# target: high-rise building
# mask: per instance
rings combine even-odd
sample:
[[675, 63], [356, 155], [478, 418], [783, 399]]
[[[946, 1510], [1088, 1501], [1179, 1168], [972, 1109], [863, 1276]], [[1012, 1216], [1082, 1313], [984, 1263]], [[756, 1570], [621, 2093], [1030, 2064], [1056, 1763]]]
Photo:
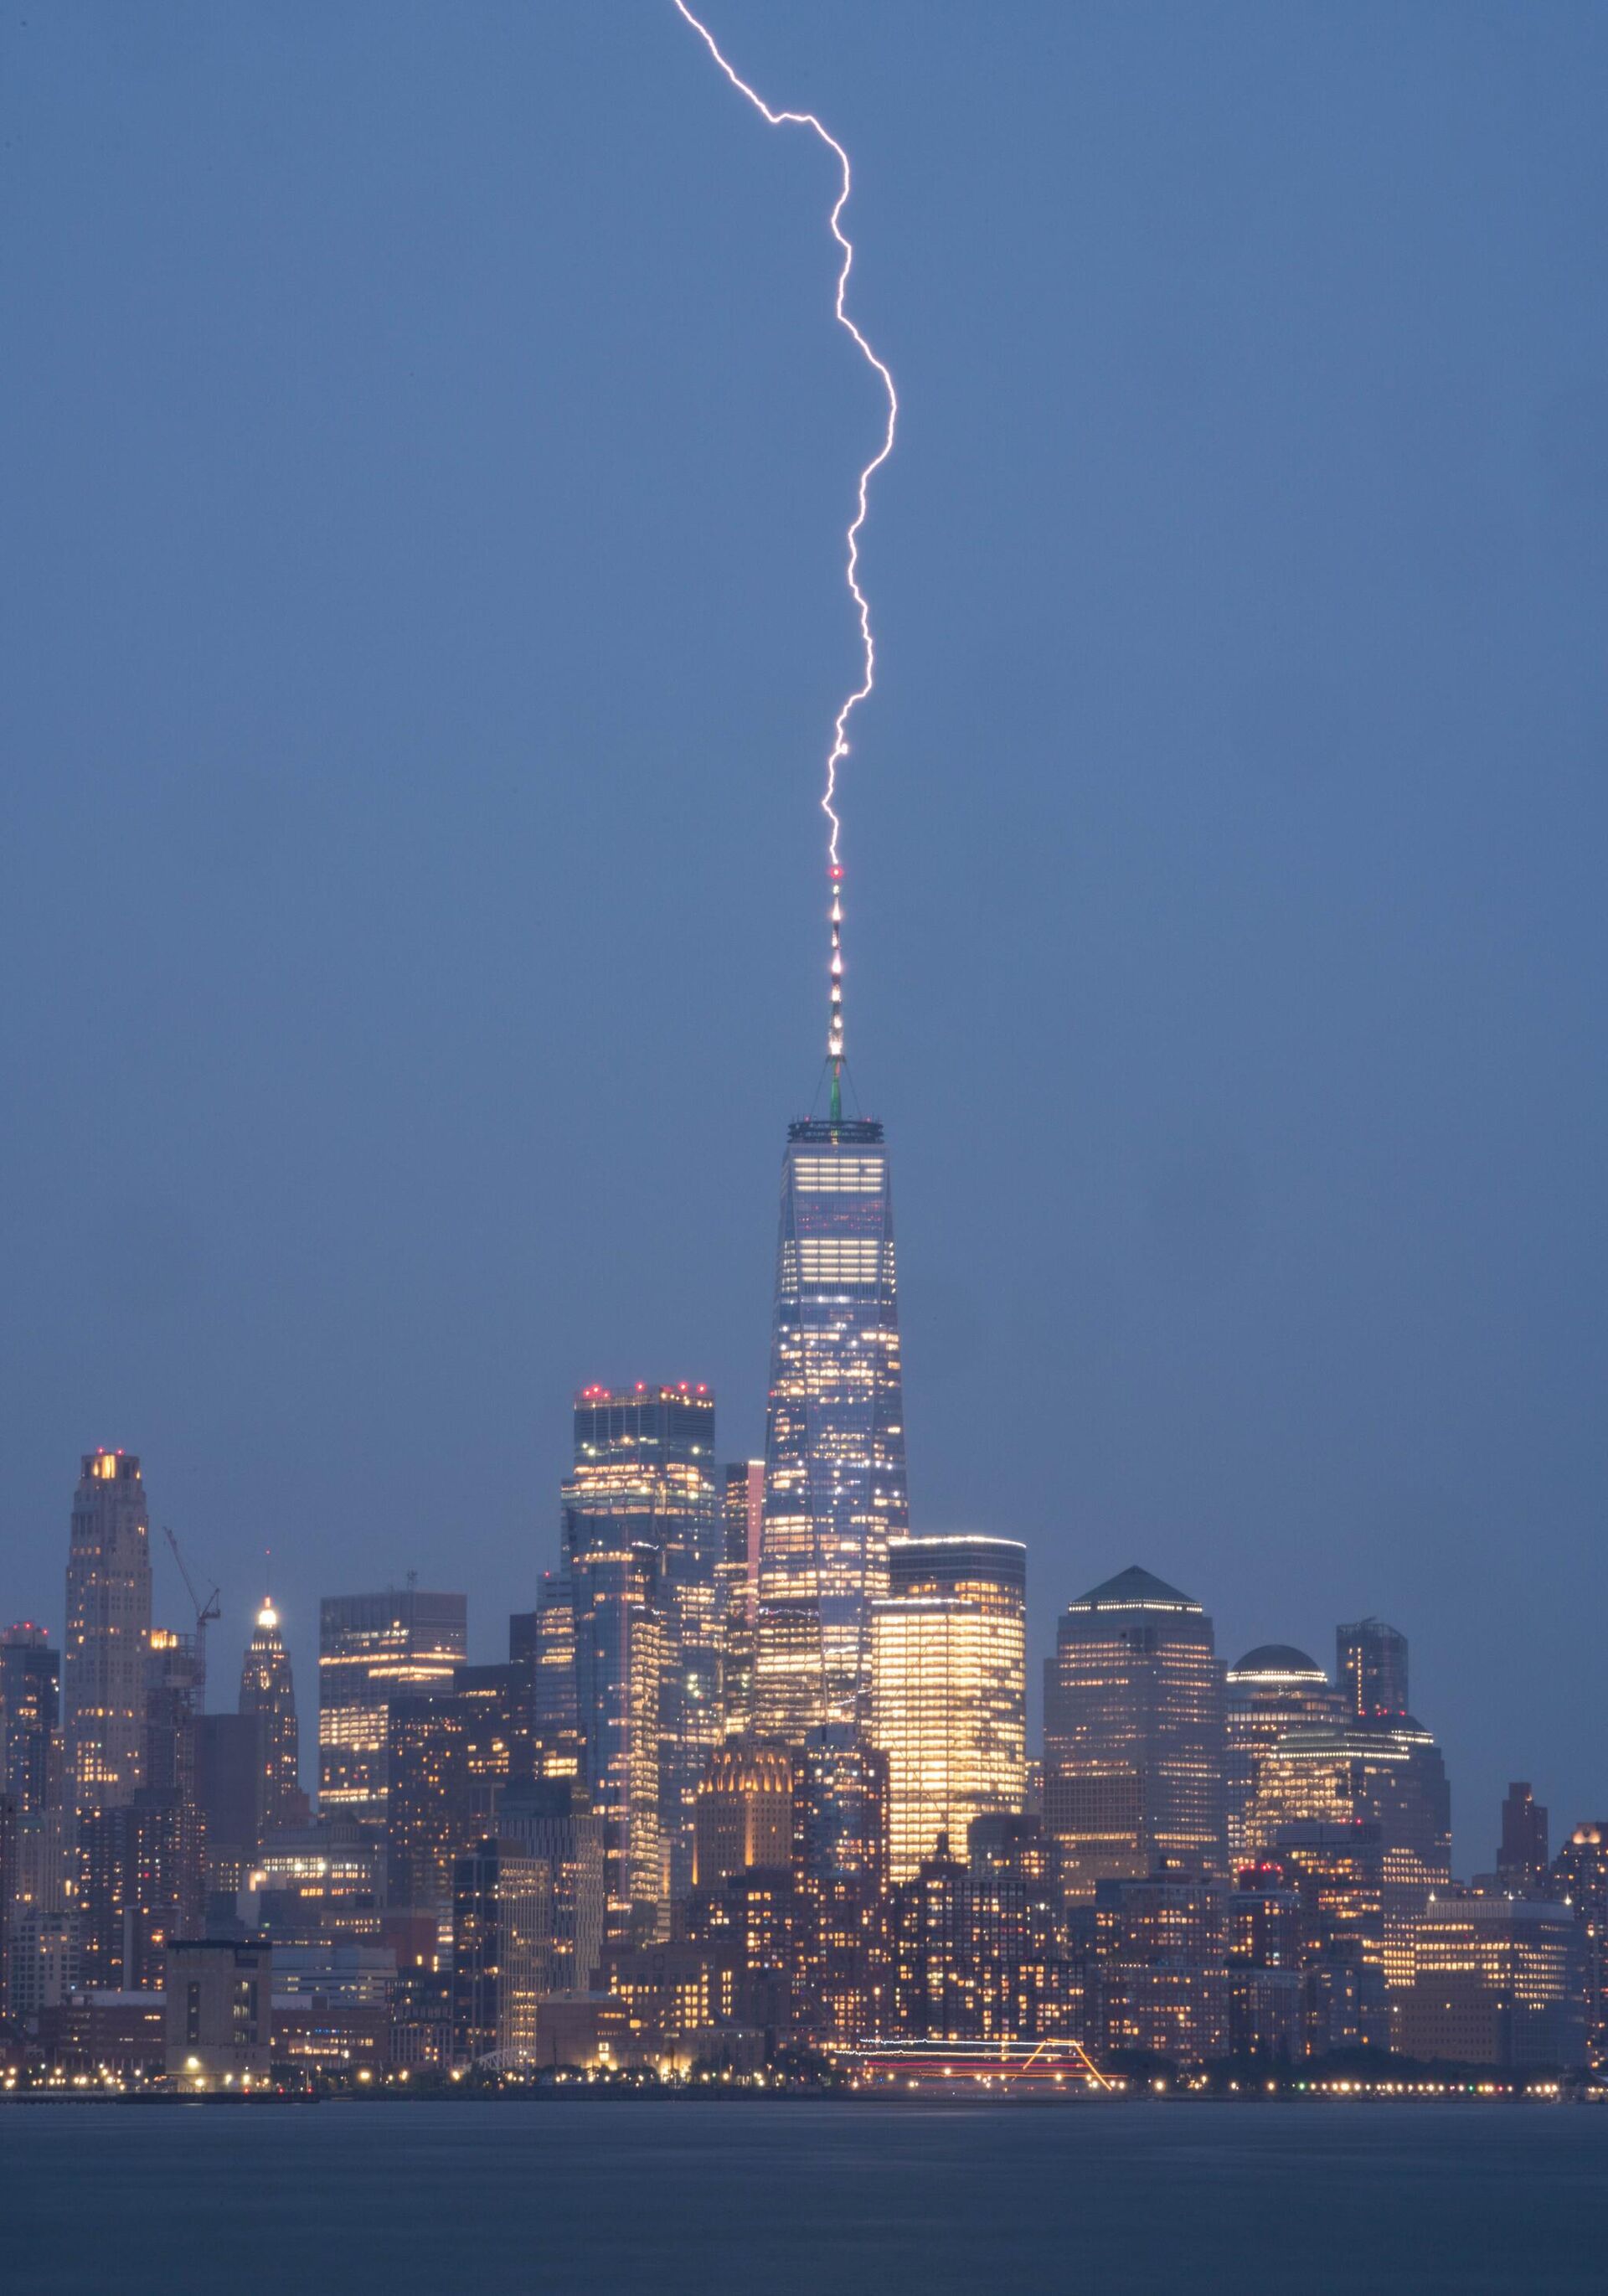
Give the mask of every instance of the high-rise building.
[[452, 2050], [460, 2067], [488, 2061], [507, 2069], [537, 2061], [539, 2005], [545, 1999], [587, 1990], [603, 1954], [604, 1898], [603, 1823], [574, 1812], [567, 1783], [538, 1780], [509, 1787], [494, 1832], [483, 1837], [455, 1864], [453, 1908]]
[[1448, 1894], [1432, 1896], [1411, 1924], [1411, 1976], [1394, 2005], [1394, 2046], [1407, 2057], [1516, 2069], [1530, 2067], [1579, 2069], [1587, 2062], [1586, 1954], [1579, 1926], [1569, 1906], [1535, 1899]]
[[386, 1899], [391, 1909], [410, 1909], [444, 1920], [451, 1911], [455, 1861], [466, 1854], [488, 1813], [472, 1814], [467, 1761], [467, 1715], [449, 1685], [393, 1697], [388, 1718], [389, 1782], [386, 1817]]
[[291, 1663], [281, 1633], [278, 1611], [267, 1597], [256, 1614], [253, 1631], [243, 1656], [238, 1702], [239, 1715], [260, 1715], [263, 1722], [263, 1825], [269, 1832], [304, 1822], [308, 1811], [299, 1784], [299, 1736]]
[[680, 1386], [584, 1389], [575, 1398], [575, 1464], [562, 1489], [562, 1546], [573, 1628], [577, 1710], [584, 1778], [608, 1844], [611, 1932], [656, 1928], [691, 1879], [693, 1810], [697, 1787], [718, 1738], [719, 1639], [714, 1605], [721, 1523], [714, 1458], [714, 1400], [708, 1389]]
[[388, 1734], [390, 1700], [410, 1690], [449, 1684], [455, 1669], [466, 1657], [466, 1599], [462, 1594], [423, 1591], [409, 1582], [403, 1589], [324, 1598], [320, 1606], [319, 1705], [320, 1809], [342, 1812], [378, 1825], [384, 1823], [389, 1786]]
[[1313, 1659], [1292, 1645], [1270, 1644], [1254, 1648], [1227, 1671], [1226, 1777], [1230, 1868], [1265, 1851], [1268, 1844], [1253, 1838], [1251, 1824], [1260, 1761], [1287, 1728], [1341, 1719], [1343, 1702]]
[[718, 1587], [718, 1607], [722, 1641], [721, 1718], [723, 1734], [729, 1739], [749, 1736], [755, 1727], [754, 1693], [759, 1578], [764, 1505], [764, 1463], [762, 1459], [727, 1464], [722, 1474], [723, 1552], [717, 1573]]
[[799, 1759], [799, 1841], [804, 1870], [813, 1880], [859, 1882], [873, 1898], [881, 1895], [888, 1878], [889, 1832], [889, 1781], [887, 1756], [850, 1724], [826, 1725], [808, 1734]]
[[1067, 1608], [1060, 1621], [1056, 1651], [1046, 1664], [1044, 1818], [1056, 1845], [1062, 1888], [1070, 1898], [1089, 1900], [1101, 1879], [1143, 1879], [1163, 1859], [1187, 1868], [1222, 1872], [1226, 1863], [1223, 1697], [1211, 1622], [1197, 1602], [1136, 1566], [1096, 1587]]
[[152, 1620], [152, 1582], [146, 1499], [137, 1456], [99, 1449], [85, 1456], [73, 1504], [66, 1589], [67, 1626], [62, 1663], [62, 1706], [65, 1769], [64, 1797], [70, 1812], [127, 1804], [142, 1782], [145, 1734], [145, 1669]]
[[889, 1545], [889, 1595], [871, 1605], [872, 1693], [870, 1735], [889, 1759], [889, 1870], [894, 1881], [907, 1881], [937, 1852], [940, 1835], [963, 1845], [972, 1819], [989, 1812], [1021, 1810], [1025, 1782], [1025, 1549], [1020, 1542], [977, 1536], [903, 1538]]
[[1608, 2066], [1608, 1819], [1581, 1823], [1561, 1849], [1552, 1869], [1552, 1895], [1569, 1905], [1579, 1929], [1585, 1953], [1587, 2005], [1586, 2027], [1588, 2061], [1597, 2070]]
[[1433, 1739], [1409, 1715], [1394, 1723], [1318, 1725], [1291, 1729], [1262, 1757], [1250, 1826], [1254, 1839], [1281, 1857], [1292, 1828], [1311, 1824], [1378, 1828], [1384, 1964], [1387, 1983], [1399, 1986], [1410, 1978], [1410, 1927], [1433, 1890], [1445, 1889], [1450, 1879], [1450, 1796], [1442, 1757]]
[[0, 1725], [3, 1728], [3, 1760], [0, 1764], [0, 1792], [12, 1798], [21, 1816], [59, 1804], [58, 1747], [61, 1652], [50, 1647], [45, 1628], [29, 1622], [19, 1622], [0, 1636]]
[[1536, 1803], [1529, 1782], [1511, 1782], [1501, 1811], [1501, 1838], [1497, 1858], [1497, 1874], [1506, 1889], [1520, 1892], [1544, 1893], [1548, 1866], [1548, 1814], [1546, 1808]]
[[543, 1571], [536, 1611], [510, 1619], [511, 1655], [518, 1657], [527, 1650], [534, 1675], [535, 1757], [538, 1775], [550, 1779], [578, 1779], [584, 1753], [578, 1718], [573, 1599], [567, 1570]]
[[208, 1894], [236, 1898], [255, 1866], [265, 1831], [265, 1798], [270, 1766], [267, 1751], [267, 1718], [262, 1712], [217, 1713], [197, 1717], [197, 1797], [200, 1803]]
[[1226, 2054], [1229, 2039], [1231, 1993], [1227, 1956], [1226, 1888], [1220, 1878], [1188, 1872], [1165, 1858], [1144, 1877], [1103, 1878], [1095, 1887], [1095, 1939], [1098, 1960], [1095, 2011], [1100, 2044], [1107, 2050], [1130, 2050], [1191, 2063]]
[[715, 1751], [697, 1796], [694, 1816], [693, 1886], [705, 1890], [718, 1888], [734, 1874], [755, 1866], [791, 1870], [794, 1857], [795, 1771], [792, 1756], [781, 1748], [726, 1746]]
[[538, 1779], [513, 1782], [497, 1792], [495, 1820], [497, 1839], [532, 1863], [536, 1900], [531, 1932], [534, 1953], [533, 1978], [538, 1998], [587, 1991], [592, 1987], [603, 1953], [606, 1907], [603, 1820], [577, 1808], [570, 1781]]
[[904, 1416], [890, 1168], [880, 1122], [841, 1118], [792, 1122], [783, 1159], [767, 1416], [755, 1685], [756, 1723], [763, 1736], [799, 1744], [812, 1727], [865, 1724], [870, 1701], [870, 1606], [887, 1593], [887, 1545], [908, 1530]]
[[1410, 1713], [1408, 1689], [1408, 1644], [1405, 1635], [1378, 1618], [1370, 1618], [1336, 1628], [1337, 1677], [1350, 1715], [1362, 1722], [1390, 1721]]

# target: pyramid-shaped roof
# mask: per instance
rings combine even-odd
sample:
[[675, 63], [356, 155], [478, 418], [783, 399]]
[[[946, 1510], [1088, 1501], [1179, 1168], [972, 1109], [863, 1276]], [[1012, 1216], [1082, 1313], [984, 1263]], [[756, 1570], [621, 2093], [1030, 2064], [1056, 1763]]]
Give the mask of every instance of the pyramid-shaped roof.
[[1126, 1569], [1081, 1596], [1073, 1608], [1162, 1607], [1171, 1609], [1198, 1610], [1201, 1606], [1192, 1598], [1137, 1565]]

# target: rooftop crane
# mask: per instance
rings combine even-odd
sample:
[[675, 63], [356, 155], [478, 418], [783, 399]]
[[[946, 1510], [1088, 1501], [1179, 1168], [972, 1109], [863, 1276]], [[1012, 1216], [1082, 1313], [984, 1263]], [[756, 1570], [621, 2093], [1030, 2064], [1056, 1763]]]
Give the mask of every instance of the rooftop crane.
[[206, 1629], [209, 1623], [220, 1618], [220, 1589], [216, 1584], [204, 1603], [199, 1597], [180, 1549], [175, 1532], [170, 1527], [164, 1526], [164, 1533], [195, 1615], [194, 1644], [195, 1661], [195, 1708], [197, 1712], [205, 1712], [206, 1652]]

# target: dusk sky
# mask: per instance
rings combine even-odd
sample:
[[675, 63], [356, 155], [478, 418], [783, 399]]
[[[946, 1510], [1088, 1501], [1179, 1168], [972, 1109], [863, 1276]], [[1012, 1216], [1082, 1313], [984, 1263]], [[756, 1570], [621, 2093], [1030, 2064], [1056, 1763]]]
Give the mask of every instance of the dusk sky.
[[[857, 657], [841, 577], [841, 529], [881, 417], [876, 385], [832, 320], [831, 161], [806, 134], [770, 129], [725, 83], [670, 4], [108, 5], [12, 10], [1, 33], [2, 571], [0, 1613], [61, 1621], [70, 1496], [86, 1447], [138, 1450], [153, 1510], [224, 1589], [211, 1702], [230, 1700], [268, 1544], [312, 1744], [317, 1595], [402, 1580], [468, 1590], [473, 1653], [492, 1658], [554, 1554], [571, 1390], [587, 1380], [708, 1380], [728, 1456], [761, 1445], [779, 1155], [820, 1077], [825, 1009], [820, 760]], [[887, 1122], [898, 1223], [913, 1525], [1025, 1538], [1036, 1659], [1068, 1598], [1137, 1561], [1204, 1602], [1224, 1656], [1286, 1639], [1333, 1664], [1335, 1621], [1377, 1611], [1410, 1636], [1415, 1707], [1447, 1748], [1460, 1871], [1490, 1865], [1505, 1781], [1529, 1776], [1560, 1832], [1608, 1800], [1602, 1697], [1608, 1437], [1604, 829], [1608, 827], [1608, 11], [1589, 7], [707, 0], [710, 27], [772, 104], [816, 108], [854, 156], [852, 309], [898, 376], [903, 426], [865, 538], [882, 673], [844, 777], [849, 1055], [860, 1104]], [[188, 1623], [164, 1552], [158, 1615]]]

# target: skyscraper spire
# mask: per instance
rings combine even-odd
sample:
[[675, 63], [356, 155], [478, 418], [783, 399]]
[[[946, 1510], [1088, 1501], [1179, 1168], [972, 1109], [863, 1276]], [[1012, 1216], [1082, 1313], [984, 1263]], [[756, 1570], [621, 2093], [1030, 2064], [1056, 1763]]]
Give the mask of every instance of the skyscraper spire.
[[831, 941], [828, 1059], [832, 1063], [831, 1120], [834, 1125], [841, 1120], [841, 1078], [844, 1053], [844, 1030], [842, 993], [843, 962], [841, 949], [842, 902], [841, 892], [844, 872], [841, 865], [833, 861], [827, 873], [833, 890], [830, 913]]

